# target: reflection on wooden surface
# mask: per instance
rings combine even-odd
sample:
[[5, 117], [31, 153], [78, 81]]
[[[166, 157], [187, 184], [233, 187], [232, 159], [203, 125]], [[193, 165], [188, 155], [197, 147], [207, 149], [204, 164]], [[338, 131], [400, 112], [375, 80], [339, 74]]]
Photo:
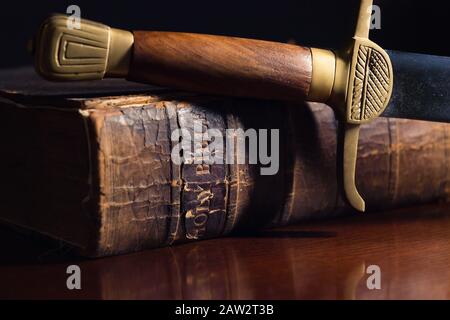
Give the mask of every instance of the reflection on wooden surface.
[[[80, 260], [64, 253], [64, 248], [54, 249], [19, 235], [5, 228], [0, 228], [0, 298], [33, 298], [172, 299], [418, 299], [450, 299], [450, 207], [434, 206], [377, 214], [362, 214], [349, 218], [284, 228], [253, 235], [211, 240], [127, 255], [94, 260]], [[82, 291], [70, 291], [66, 289], [66, 267], [71, 264], [79, 264], [82, 271]], [[370, 265], [378, 265], [381, 269], [381, 290], [369, 290], [366, 285], [367, 277], [366, 268]]]

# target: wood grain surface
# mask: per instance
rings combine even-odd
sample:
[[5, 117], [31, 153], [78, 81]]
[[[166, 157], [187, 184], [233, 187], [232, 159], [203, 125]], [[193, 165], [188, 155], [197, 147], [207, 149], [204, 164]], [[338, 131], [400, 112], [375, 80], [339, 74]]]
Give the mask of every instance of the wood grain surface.
[[293, 45], [264, 41], [229, 37], [183, 33], [134, 31], [135, 42], [128, 80], [143, 82], [186, 90], [226, 95], [287, 100], [302, 100], [307, 96], [310, 87], [312, 72], [311, 49]]
[[[56, 298], [71, 299], [450, 299], [450, 206], [433, 206], [404, 209], [399, 211], [359, 215], [350, 218], [298, 225], [245, 236], [202, 241], [169, 248], [162, 248], [124, 256], [89, 260], [79, 259], [69, 254], [66, 247], [27, 238], [4, 227], [0, 228], [0, 298], [52, 299]], [[82, 291], [66, 290], [66, 267], [71, 264], [80, 265], [82, 272]], [[369, 276], [365, 271], [369, 265], [378, 265], [381, 269], [381, 290], [368, 290], [366, 283]]]

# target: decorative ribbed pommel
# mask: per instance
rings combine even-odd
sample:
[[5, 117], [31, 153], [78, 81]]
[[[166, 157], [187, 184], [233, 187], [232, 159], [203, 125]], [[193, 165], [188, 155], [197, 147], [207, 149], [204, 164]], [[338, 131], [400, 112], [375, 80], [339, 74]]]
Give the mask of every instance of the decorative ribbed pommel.
[[51, 80], [93, 80], [102, 79], [105, 75], [125, 77], [127, 75], [133, 43], [133, 36], [131, 32], [111, 28], [105, 25], [87, 20], [81, 19], [79, 25], [72, 26], [68, 16], [62, 15], [53, 15], [43, 22], [36, 37], [34, 50], [36, 70], [44, 77]]

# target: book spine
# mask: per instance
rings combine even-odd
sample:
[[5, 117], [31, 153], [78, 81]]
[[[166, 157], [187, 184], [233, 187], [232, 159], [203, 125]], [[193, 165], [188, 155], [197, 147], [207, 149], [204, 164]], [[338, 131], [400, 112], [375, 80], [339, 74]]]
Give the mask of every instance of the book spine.
[[[308, 219], [330, 217], [352, 212], [342, 199], [336, 180], [336, 151], [337, 125], [332, 110], [321, 104], [311, 104], [288, 106], [272, 102], [248, 101], [243, 105], [242, 101], [193, 99], [187, 102], [163, 101], [140, 107], [125, 107], [110, 111], [92, 109], [87, 116], [95, 142], [91, 143], [95, 165], [93, 187], [100, 194], [90, 200], [98, 202], [100, 230], [94, 256], [110, 255], [189, 241], [223, 236], [237, 230], [285, 225]], [[449, 175], [447, 155], [449, 151], [448, 125], [416, 121], [380, 118], [362, 129], [357, 168], [357, 183], [371, 211], [447, 199]], [[193, 136], [204, 134], [207, 129], [216, 129], [226, 137], [228, 129], [279, 129], [279, 168], [275, 175], [261, 175], [262, 164], [237, 163], [226, 161], [227, 149], [221, 154], [222, 160], [211, 164], [195, 161], [198, 153], [205, 145], [193, 145], [191, 162], [177, 163], [173, 161], [172, 153], [177, 143], [171, 140], [173, 132], [181, 129]], [[235, 160], [238, 151], [234, 149], [232, 153]], [[194, 124], [199, 121], [202, 125], [198, 128]]]

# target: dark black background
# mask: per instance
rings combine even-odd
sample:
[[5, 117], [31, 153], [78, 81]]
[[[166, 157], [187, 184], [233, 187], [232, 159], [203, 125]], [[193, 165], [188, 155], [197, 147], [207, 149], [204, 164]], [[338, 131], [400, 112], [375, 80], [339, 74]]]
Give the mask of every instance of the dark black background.
[[[77, 3], [81, 8], [82, 17], [99, 21], [118, 28], [195, 32], [239, 36], [279, 41], [294, 39], [301, 45], [332, 48], [340, 46], [351, 35], [359, 0], [280, 0], [276, 1], [196, 0], [185, 1], [175, 0], [132, 0], [120, 1], [88, 0], [40, 0], [34, 1], [12, 0], [3, 0], [0, 5], [0, 33], [1, 39], [0, 68], [11, 67], [33, 63], [26, 50], [27, 40], [31, 38], [42, 20], [52, 12], [65, 12], [68, 5]], [[398, 0], [374, 0], [381, 8], [381, 30], [376, 30], [371, 33], [371, 38], [387, 49], [392, 49], [450, 56], [450, 12], [447, 1], [430, 0], [424, 1]]]

